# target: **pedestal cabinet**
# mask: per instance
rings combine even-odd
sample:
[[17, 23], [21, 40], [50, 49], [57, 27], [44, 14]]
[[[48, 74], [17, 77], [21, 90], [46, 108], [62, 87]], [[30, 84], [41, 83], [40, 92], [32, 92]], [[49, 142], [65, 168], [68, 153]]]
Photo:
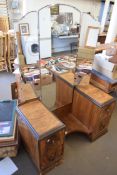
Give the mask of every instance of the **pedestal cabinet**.
[[97, 70], [92, 70], [91, 76], [90, 83], [106, 92], [107, 93], [114, 92], [112, 91], [117, 91], [117, 80], [115, 79], [111, 79], [104, 75], [99, 72], [95, 71]]
[[41, 102], [35, 99], [34, 100], [23, 104], [17, 108], [18, 118], [18, 124], [21, 136], [22, 139], [26, 150], [29, 154], [39, 171], [39, 174], [42, 174], [48, 171], [53, 168], [58, 164], [60, 163], [63, 157], [64, 147], [64, 141], [65, 125], [50, 112], [47, 110]]
[[111, 96], [100, 89], [90, 84], [84, 85], [76, 85], [72, 82], [74, 82], [74, 77], [72, 73], [68, 73], [58, 76], [57, 78], [57, 104], [59, 104], [58, 108], [52, 112], [66, 125], [66, 134], [68, 134], [74, 132], [82, 132], [88, 135], [91, 140], [94, 140], [106, 132], [107, 132], [108, 126], [115, 104], [115, 99]]
[[72, 109], [72, 113], [88, 130], [88, 132], [87, 133], [91, 140], [95, 140], [98, 137], [107, 132], [108, 126], [113, 110], [114, 110], [115, 102], [114, 98], [107, 94], [101, 90], [89, 84], [90, 85], [84, 86], [80, 86], [80, 85], [75, 88], [73, 102]]

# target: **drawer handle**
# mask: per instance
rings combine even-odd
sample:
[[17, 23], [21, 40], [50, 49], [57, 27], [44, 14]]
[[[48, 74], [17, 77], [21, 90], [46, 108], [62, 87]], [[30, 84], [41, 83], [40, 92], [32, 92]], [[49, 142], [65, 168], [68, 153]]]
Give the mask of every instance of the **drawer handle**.
[[49, 144], [54, 144], [55, 142], [55, 140], [53, 139], [47, 139], [46, 143]]
[[50, 138], [46, 140], [46, 155], [48, 160], [52, 162], [53, 161], [56, 159], [57, 149], [58, 149], [57, 144], [57, 142], [55, 138]]

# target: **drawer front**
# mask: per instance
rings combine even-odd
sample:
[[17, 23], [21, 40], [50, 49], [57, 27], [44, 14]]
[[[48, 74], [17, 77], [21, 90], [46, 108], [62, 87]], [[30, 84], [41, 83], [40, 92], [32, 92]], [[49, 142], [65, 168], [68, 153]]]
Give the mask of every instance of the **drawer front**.
[[61, 160], [63, 155], [64, 149], [64, 136], [65, 131], [63, 130], [61, 131], [60, 131], [41, 141], [39, 145], [40, 147], [40, 166], [42, 171], [46, 170], [47, 169], [52, 167], [50, 166], [55, 166], [56, 163]]

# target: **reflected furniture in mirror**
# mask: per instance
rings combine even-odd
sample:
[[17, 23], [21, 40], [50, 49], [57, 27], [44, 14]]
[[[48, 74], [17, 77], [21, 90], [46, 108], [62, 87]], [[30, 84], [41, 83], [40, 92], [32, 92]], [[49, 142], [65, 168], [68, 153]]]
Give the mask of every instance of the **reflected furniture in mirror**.
[[99, 27], [89, 26], [88, 26], [86, 38], [85, 46], [88, 47], [96, 48], [98, 39], [99, 32], [100, 28]]

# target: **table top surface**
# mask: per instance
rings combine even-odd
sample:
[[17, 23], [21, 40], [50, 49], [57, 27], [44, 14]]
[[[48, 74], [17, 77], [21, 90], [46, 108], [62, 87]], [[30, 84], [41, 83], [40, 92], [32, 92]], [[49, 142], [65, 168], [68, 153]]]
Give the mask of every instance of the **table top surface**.
[[100, 106], [102, 106], [112, 101], [114, 101], [114, 98], [100, 89], [90, 84], [84, 86], [82, 85], [80, 85], [76, 86], [76, 90], [78, 90], [80, 92], [85, 96], [87, 96], [90, 100], [94, 102]]
[[52, 131], [54, 131], [58, 128], [64, 127], [64, 124], [51, 113], [39, 100], [34, 100], [34, 101], [26, 103], [20, 106], [19, 107], [20, 110], [23, 115], [24, 116], [25, 116], [27, 120], [28, 120], [32, 127], [33, 127], [40, 137], [45, 134], [47, 134]]
[[74, 87], [75, 86], [74, 75], [72, 72], [67, 72], [69, 73], [66, 73], [58, 75], [58, 78], [62, 79], [63, 81]]

